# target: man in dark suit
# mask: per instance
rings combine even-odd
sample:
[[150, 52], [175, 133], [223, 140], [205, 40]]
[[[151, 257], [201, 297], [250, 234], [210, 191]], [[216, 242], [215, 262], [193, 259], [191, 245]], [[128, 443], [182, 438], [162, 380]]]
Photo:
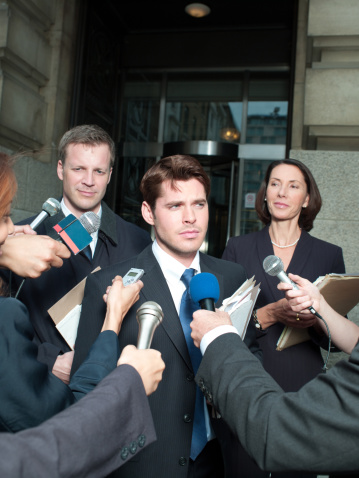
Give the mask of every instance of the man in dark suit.
[[[25, 281], [18, 297], [28, 308], [35, 333], [36, 342], [39, 347], [39, 360], [45, 363], [56, 375], [67, 383], [72, 363], [73, 353], [55, 326], [47, 311], [52, 306], [70, 290], [97, 267], [103, 268], [115, 262], [122, 261], [137, 254], [152, 242], [149, 234], [139, 227], [124, 220], [113, 212], [102, 200], [111, 177], [115, 156], [115, 146], [113, 141], [103, 129], [95, 125], [81, 125], [73, 128], [66, 132], [59, 143], [57, 173], [59, 178], [63, 183], [63, 194], [60, 213], [46, 219], [37, 229], [37, 234], [56, 237], [53, 227], [70, 213], [77, 217], [88, 211], [92, 211], [100, 216], [101, 220], [99, 231], [93, 234], [89, 257], [83, 252], [73, 255], [59, 268], [52, 268], [37, 278]], [[22, 281], [22, 276], [12, 275], [12, 290], [16, 293]], [[4, 248], [4, 256], [11, 247], [11, 241], [21, 241], [19, 237], [9, 238]], [[29, 218], [21, 224], [29, 224], [33, 218]]]
[[[120, 264], [115, 264], [90, 276], [87, 282], [75, 349], [73, 372], [83, 362], [91, 345], [100, 331], [105, 310], [100, 300], [108, 281], [118, 274], [123, 275], [131, 267], [144, 269], [143, 284], [139, 304], [149, 301], [155, 301], [162, 307], [164, 314], [163, 321], [154, 334], [153, 347], [161, 352], [166, 365], [166, 372], [155, 396], [150, 398], [150, 404], [155, 424], [158, 440], [137, 459], [132, 460], [115, 474], [120, 477], [172, 478], [189, 477], [200, 478], [237, 476], [240, 469], [237, 454], [237, 441], [221, 418], [208, 409], [194, 382], [195, 366], [188, 347], [185, 317], [182, 306], [187, 292], [183, 277], [189, 270], [212, 273], [217, 277], [220, 287], [219, 306], [226, 297], [233, 294], [246, 279], [245, 271], [240, 265], [231, 263], [202, 254], [199, 250], [205, 238], [208, 224], [208, 197], [210, 190], [209, 178], [198, 161], [190, 156], [174, 156], [162, 159], [145, 173], [140, 188], [144, 198], [142, 213], [145, 220], [154, 227], [156, 241], [135, 258]], [[119, 336], [120, 350], [126, 345], [136, 343], [138, 328], [135, 317], [138, 304], [128, 312]], [[259, 353], [256, 342], [254, 325], [250, 323], [245, 341], [252, 350]], [[193, 452], [192, 447], [197, 437], [197, 423], [201, 423], [204, 438], [201, 451]], [[196, 402], [203, 409], [198, 413]], [[198, 419], [202, 412], [202, 420]], [[188, 325], [192, 319], [192, 313]]]
[[0, 433], [0, 475], [4, 477], [31, 478], [29, 477], [77, 478], [81, 476], [89, 478], [103, 477], [124, 464], [139, 453], [156, 439], [156, 435], [147, 397], [151, 393], [156, 389], [160, 375], [161, 360], [152, 355], [153, 351], [139, 351], [135, 349], [127, 348], [121, 358], [120, 366], [102, 381], [94, 390], [76, 404], [38, 426], [15, 434], [9, 433]]
[[[359, 373], [359, 327], [338, 314], [322, 299], [314, 303], [315, 310], [328, 320], [334, 343], [341, 345], [346, 352], [352, 352], [349, 361], [338, 362], [328, 373], [319, 375], [296, 392], [285, 393], [249, 351], [233, 327], [231, 334], [229, 316], [223, 312], [196, 311], [191, 325], [193, 339], [204, 355], [196, 377], [197, 382], [209, 402], [213, 404], [239, 438], [245, 449], [263, 470], [321, 473], [340, 473], [347, 472], [359, 474], [359, 409], [358, 405], [359, 393], [358, 377]], [[314, 304], [304, 297], [297, 302], [300, 291], [289, 291], [286, 298], [295, 297], [289, 302], [294, 311], [298, 312]], [[297, 276], [290, 275], [291, 279], [304, 286], [306, 281]], [[226, 326], [226, 332], [221, 335], [220, 326]], [[284, 290], [288, 285], [282, 284], [278, 287]]]

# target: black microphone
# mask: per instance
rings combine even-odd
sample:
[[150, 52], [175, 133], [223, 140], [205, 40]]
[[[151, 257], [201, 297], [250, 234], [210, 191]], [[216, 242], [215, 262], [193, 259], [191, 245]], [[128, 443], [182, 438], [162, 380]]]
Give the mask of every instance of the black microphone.
[[[299, 290], [298, 286], [288, 277], [284, 270], [284, 265], [281, 259], [274, 255], [270, 255], [265, 258], [263, 262], [263, 267], [266, 273], [272, 276], [277, 276], [278, 280], [285, 283], [293, 285], [293, 289]], [[310, 312], [315, 315], [318, 315], [313, 307], [309, 307]]]
[[190, 292], [191, 297], [193, 301], [199, 303], [200, 307], [203, 309], [215, 312], [215, 303], [218, 301], [220, 293], [219, 284], [217, 278], [213, 274], [204, 272], [196, 275], [192, 278], [189, 286]]
[[155, 302], [149, 301], [142, 304], [139, 308], [136, 313], [136, 318], [139, 325], [139, 329], [137, 343], [137, 349], [146, 349], [150, 348], [154, 333], [156, 329], [163, 319], [163, 312], [161, 306]]
[[34, 231], [48, 216], [53, 216], [59, 212], [60, 212], [61, 208], [59, 201], [53, 198], [49, 198], [44, 203], [42, 207], [42, 210], [35, 219], [31, 222], [30, 226]]

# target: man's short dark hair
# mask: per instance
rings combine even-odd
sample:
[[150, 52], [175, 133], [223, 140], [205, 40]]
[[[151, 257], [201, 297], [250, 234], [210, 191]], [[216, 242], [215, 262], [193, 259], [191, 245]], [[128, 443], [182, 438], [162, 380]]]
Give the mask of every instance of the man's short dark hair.
[[62, 163], [64, 165], [67, 153], [67, 147], [71, 144], [83, 144], [92, 146], [97, 145], [107, 144], [110, 151], [110, 168], [112, 168], [115, 160], [115, 144], [114, 142], [107, 132], [97, 125], [80, 125], [72, 128], [65, 133], [59, 142], [58, 151], [58, 158]]
[[176, 190], [175, 181], [187, 181], [193, 179], [198, 180], [204, 187], [207, 199], [210, 193], [210, 180], [199, 161], [194, 157], [186, 155], [175, 155], [163, 158], [153, 165], [145, 174], [142, 179], [140, 186], [140, 190], [144, 199], [154, 212], [157, 198], [161, 196], [161, 186], [164, 181], [170, 181], [172, 188]]

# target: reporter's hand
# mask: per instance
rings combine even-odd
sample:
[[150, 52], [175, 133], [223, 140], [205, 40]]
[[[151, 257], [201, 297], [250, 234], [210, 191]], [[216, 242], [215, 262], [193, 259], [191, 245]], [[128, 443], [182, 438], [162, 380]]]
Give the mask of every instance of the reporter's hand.
[[134, 345], [128, 345], [123, 350], [117, 364], [118, 365], [128, 364], [134, 367], [140, 375], [147, 395], [149, 395], [157, 389], [159, 383], [162, 379], [162, 375], [165, 368], [165, 364], [162, 359], [160, 352], [153, 349], [139, 350]]
[[74, 356], [74, 351], [70, 351], [58, 356], [53, 366], [52, 373], [65, 383], [68, 386], [70, 379], [70, 374]]
[[293, 289], [292, 285], [284, 283], [278, 284], [278, 289], [284, 291], [289, 305], [294, 312], [300, 312], [307, 315], [310, 314], [309, 307], [312, 307], [319, 312], [321, 305], [323, 299], [318, 288], [309, 281], [294, 274], [289, 274], [290, 279], [297, 284], [300, 290]]
[[14, 225], [14, 232], [10, 235], [13, 236], [21, 234], [26, 234], [35, 235], [38, 233], [32, 229], [29, 224], [24, 224], [26, 225]]
[[106, 292], [103, 297], [103, 298], [107, 305], [107, 309], [102, 331], [107, 330], [112, 330], [119, 334], [123, 319], [128, 311], [139, 298], [139, 293], [143, 286], [143, 282], [140, 280], [135, 283], [124, 287], [121, 275], [116, 277], [112, 280], [112, 285], [107, 287]]
[[192, 328], [191, 336], [193, 340], [196, 347], [200, 347], [200, 343], [204, 335], [211, 330], [219, 326], [224, 325], [232, 325], [229, 314], [226, 312], [216, 309], [216, 311], [198, 310], [193, 313], [193, 320], [190, 324], [191, 330]]
[[0, 257], [0, 267], [9, 269], [22, 277], [32, 278], [36, 278], [52, 267], [60, 268], [63, 264], [63, 259], [69, 258], [71, 253], [65, 245], [47, 236], [39, 236], [35, 234], [21, 234], [8, 237], [2, 247], [2, 254]]

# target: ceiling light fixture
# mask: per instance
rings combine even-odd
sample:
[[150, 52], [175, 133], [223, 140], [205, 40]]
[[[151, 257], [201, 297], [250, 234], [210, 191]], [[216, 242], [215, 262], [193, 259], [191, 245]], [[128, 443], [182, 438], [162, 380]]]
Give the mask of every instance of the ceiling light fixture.
[[192, 4], [188, 4], [185, 8], [186, 13], [193, 17], [198, 18], [200, 18], [210, 14], [211, 10], [207, 5], [200, 3], [190, 3]]

